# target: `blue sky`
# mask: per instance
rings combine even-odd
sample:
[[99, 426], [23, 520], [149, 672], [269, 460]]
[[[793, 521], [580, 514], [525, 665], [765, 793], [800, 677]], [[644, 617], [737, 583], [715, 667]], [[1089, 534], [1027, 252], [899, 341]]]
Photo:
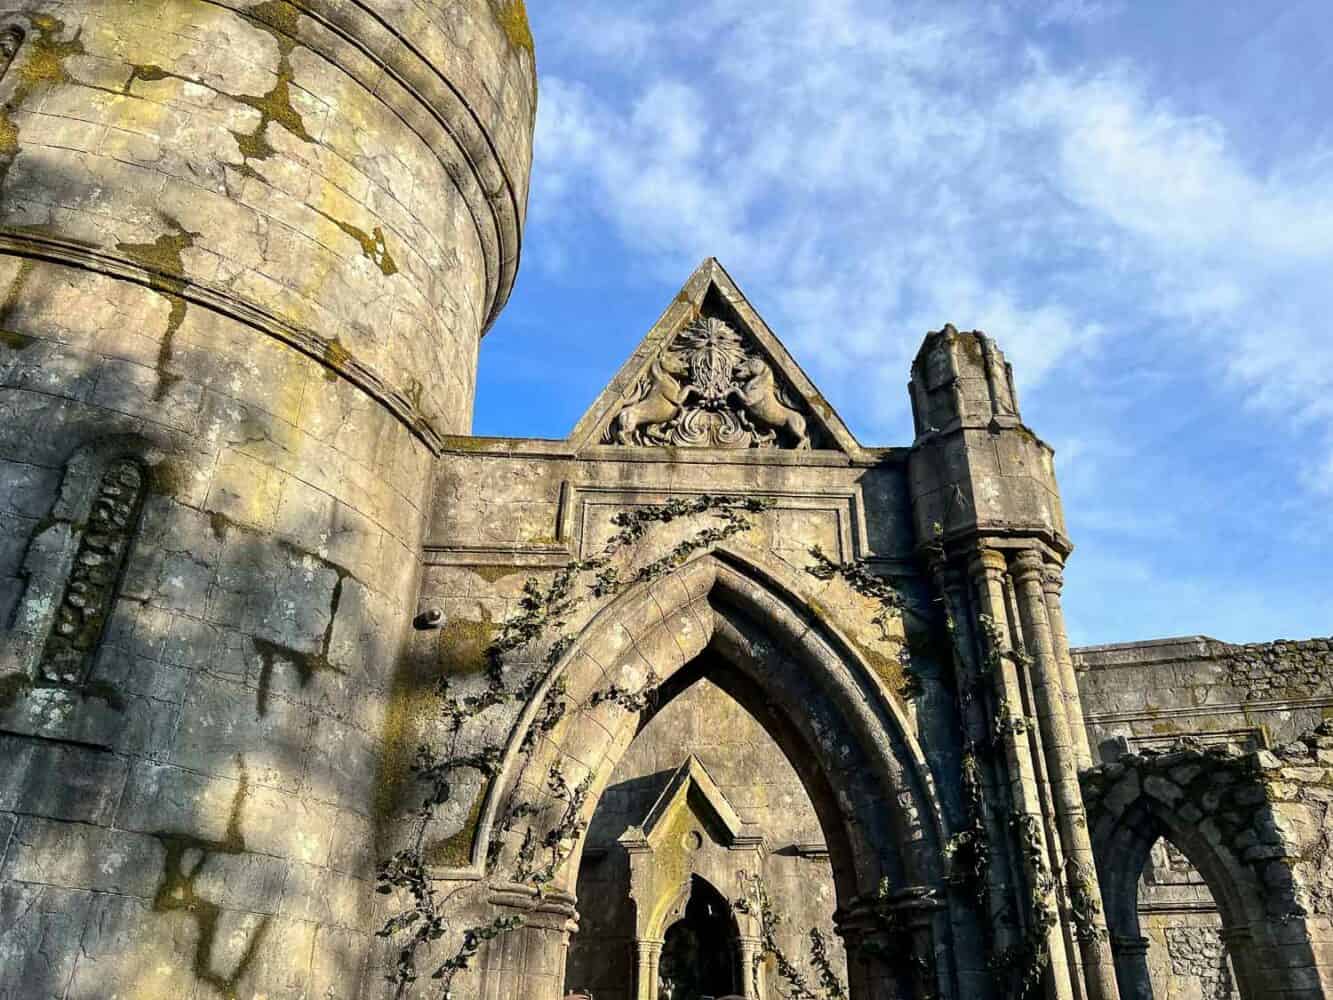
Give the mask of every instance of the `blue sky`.
[[1333, 634], [1333, 115], [1333, 23], [1325, 0], [899, 2], [895, 0], [586, 0], [530, 4], [542, 88], [523, 267], [510, 306], [482, 345], [477, 434], [563, 437], [704, 256], [717, 256], [865, 444], [907, 445], [912, 435], [905, 380], [923, 334], [948, 322], [995, 336], [1015, 366], [1026, 422], [1053, 445], [1076, 551], [1067, 570], [1066, 602], [1072, 639], [1081, 645], [1197, 632], [1236, 642]]

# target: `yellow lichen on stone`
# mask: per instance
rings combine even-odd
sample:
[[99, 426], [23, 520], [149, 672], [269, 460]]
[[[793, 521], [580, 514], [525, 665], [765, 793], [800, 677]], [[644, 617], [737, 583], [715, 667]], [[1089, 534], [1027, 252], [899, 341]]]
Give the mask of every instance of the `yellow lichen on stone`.
[[491, 0], [496, 19], [504, 31], [507, 38], [513, 47], [532, 53], [536, 49], [527, 16], [524, 0]]
[[446, 676], [463, 676], [483, 672], [489, 664], [489, 648], [500, 628], [493, 620], [488, 612], [482, 609], [483, 620], [477, 621], [451, 619], [439, 632], [438, 646], [439, 662], [441, 669]]

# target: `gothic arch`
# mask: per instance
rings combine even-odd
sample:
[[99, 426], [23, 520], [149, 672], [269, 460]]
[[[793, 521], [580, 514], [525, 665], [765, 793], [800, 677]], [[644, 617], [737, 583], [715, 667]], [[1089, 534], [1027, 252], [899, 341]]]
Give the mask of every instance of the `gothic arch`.
[[[524, 843], [540, 843], [560, 827], [567, 803], [552, 796], [546, 778], [557, 771], [570, 788], [587, 783], [580, 818], [586, 826], [620, 758], [647, 719], [612, 699], [588, 704], [593, 693], [614, 685], [625, 691], [640, 691], [651, 677], [664, 691], [703, 655], [720, 665], [717, 680], [754, 713], [789, 757], [808, 790], [826, 835], [843, 926], [850, 939], [866, 932], [864, 914], [883, 886], [918, 899], [943, 885], [941, 813], [921, 754], [899, 703], [834, 625], [815, 612], [799, 573], [755, 553], [725, 547], [695, 559], [668, 576], [628, 591], [593, 618], [530, 701], [514, 732], [483, 812], [475, 862], [494, 844], [490, 874], [501, 898], [519, 896], [517, 885], [502, 885], [518, 868]], [[911, 929], [914, 951], [930, 965], [948, 933], [945, 912], [926, 906], [927, 917]], [[902, 987], [884, 970], [871, 970], [856, 961], [851, 973], [854, 998], [889, 996]], [[551, 897], [572, 903], [583, 839], [577, 834], [553, 876]], [[500, 993], [537, 997], [548, 991], [521, 973], [487, 962], [488, 976], [500, 975]], [[571, 709], [546, 733], [534, 728], [544, 696], [558, 682]], [[517, 802], [535, 804], [539, 811], [517, 823], [505, 823], [506, 812]], [[952, 996], [952, 969], [938, 968], [930, 988]]]
[[1249, 816], [1237, 824], [1237, 812], [1261, 815], [1267, 808], [1267, 793], [1255, 770], [1243, 760], [1195, 750], [1186, 750], [1164, 755], [1128, 757], [1085, 773], [1083, 779], [1099, 881], [1116, 958], [1117, 977], [1122, 1000], [1146, 1000], [1152, 996], [1137, 906], [1139, 882], [1154, 844], [1163, 838], [1181, 851], [1202, 876], [1217, 904], [1242, 1000], [1311, 996], [1309, 973], [1314, 963], [1303, 911], [1292, 895], [1290, 878], [1285, 882], [1268, 869], [1285, 866], [1284, 858], [1260, 862], [1248, 857], [1236, 833], [1250, 828]]

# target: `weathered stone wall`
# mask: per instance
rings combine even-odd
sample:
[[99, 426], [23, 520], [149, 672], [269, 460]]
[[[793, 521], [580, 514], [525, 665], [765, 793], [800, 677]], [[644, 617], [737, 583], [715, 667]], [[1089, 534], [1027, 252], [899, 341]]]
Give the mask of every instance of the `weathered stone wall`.
[[[1149, 930], [1158, 922], [1138, 884], [1152, 847], [1165, 840], [1175, 845], [1207, 879], [1206, 886], [1222, 918], [1226, 944], [1241, 994], [1260, 999], [1323, 995], [1333, 978], [1333, 895], [1328, 888], [1333, 882], [1330, 768], [1333, 763], [1333, 724], [1327, 723], [1275, 749], [1244, 752], [1234, 745], [1207, 748], [1187, 738], [1168, 752], [1129, 753], [1082, 774], [1112, 939], [1122, 943], [1118, 957], [1123, 995], [1142, 997], [1126, 985], [1144, 976], [1143, 962], [1122, 944], [1138, 939], [1146, 911]], [[1166, 936], [1166, 955], [1179, 967], [1211, 961], [1215, 949], [1205, 934]], [[1208, 901], [1198, 886], [1179, 886], [1185, 893], [1198, 905]], [[1197, 906], [1198, 917], [1209, 916], [1205, 906]]]
[[[770, 894], [785, 918], [779, 937], [784, 951], [804, 967], [808, 960], [808, 930], [818, 927], [828, 940], [838, 942], [832, 919], [837, 903], [822, 830], [805, 788], [774, 740], [744, 707], [711, 682], [701, 679], [664, 707], [640, 733], [617, 766], [593, 819], [578, 882], [580, 929], [572, 943], [566, 980], [570, 988], [588, 988], [598, 1000], [633, 1000], [634, 905], [630, 898], [629, 860], [617, 839], [632, 825], [642, 822], [669, 778], [688, 753], [695, 754], [743, 821], [766, 840], [767, 853], [762, 872]], [[716, 887], [732, 900], [743, 897], [745, 887], [737, 883]], [[835, 966], [845, 981], [845, 961], [839, 953]]]
[[1191, 862], [1171, 842], [1162, 839], [1153, 846], [1138, 888], [1140, 931], [1148, 943], [1147, 960], [1154, 1000], [1227, 1000], [1238, 995], [1215, 900], [1204, 879]]
[[[844, 635], [903, 714], [908, 738], [917, 740], [953, 823], [961, 813], [950, 700], [937, 689], [939, 667], [928, 639], [907, 633], [902, 614], [890, 615], [884, 630], [870, 621], [879, 606], [839, 581], [812, 576], [814, 545], [836, 560], [869, 559], [917, 609], [930, 604], [913, 558], [902, 453], [734, 452], [597, 448], [578, 452], [563, 442], [470, 439], [453, 442], [440, 466], [437, 507], [428, 543], [421, 607], [442, 612], [443, 628], [416, 633], [412, 659], [423, 678], [444, 671], [454, 698], [483, 697], [489, 686], [485, 649], [505, 619], [520, 614], [527, 580], [544, 588], [562, 566], [601, 551], [616, 514], [678, 499], [727, 494], [770, 498], [774, 506], [751, 516], [753, 526], [726, 546], [773, 575], [776, 591], [803, 594], [801, 632], [834, 628]], [[688, 609], [671, 610], [686, 585], [670, 578], [612, 619], [606, 601], [593, 600], [562, 617], [560, 632], [581, 639], [559, 702], [567, 706], [543, 742], [575, 755], [561, 764], [571, 784], [607, 754], [620, 759], [623, 724], [617, 720], [610, 750], [581, 744], [611, 722], [581, 723], [591, 692], [616, 682], [631, 691], [656, 684], [694, 657], [692, 642], [710, 629], [707, 593]], [[717, 779], [731, 789], [768, 766], [751, 752], [731, 763], [727, 758], [773, 722], [741, 724], [698, 689], [672, 702], [630, 747], [623, 771], [608, 779], [613, 790], [623, 773], [651, 773], [678, 765], [688, 749], [727, 772]], [[475, 770], [464, 770], [451, 782], [452, 799], [436, 811], [428, 846], [446, 888], [468, 893], [479, 857], [492, 854], [488, 880], [508, 879], [522, 829], [498, 830], [499, 815], [485, 811], [490, 782]], [[825, 720], [826, 696], [811, 688], [799, 710], [801, 725], [814, 724], [824, 745], [801, 751], [812, 768], [815, 751], [838, 758], [836, 810], [875, 806], [877, 826], [895, 821], [867, 769], [852, 764], [859, 750]], [[438, 729], [432, 740], [454, 739], [458, 754], [509, 744], [523, 701], [506, 699], [465, 720], [456, 738]], [[873, 898], [881, 863], [896, 890], [905, 878], [894, 852], [927, 851], [914, 834], [890, 835], [867, 828], [863, 871], [844, 870], [845, 884], [870, 878], [864, 906]], [[715, 522], [708, 515], [655, 527], [617, 566], [624, 577]], [[818, 867], [826, 881], [830, 862], [783, 856], [772, 859], [772, 895], [779, 908], [807, 899], [811, 889], [795, 881]], [[533, 647], [505, 660], [504, 683], [516, 691], [544, 671], [542, 656], [556, 635], [543, 635]], [[791, 927], [825, 926], [835, 906], [854, 902], [854, 888], [841, 899], [823, 899], [793, 915]], [[557, 954], [560, 945], [533, 932], [499, 951], [499, 962], [517, 962], [508, 955]], [[595, 937], [620, 922], [601, 912], [605, 886], [596, 884], [583, 932]], [[611, 963], [594, 994], [626, 987], [623, 950], [598, 955]], [[597, 646], [582, 646], [584, 634], [612, 636], [628, 668]], [[790, 669], [780, 661], [796, 651], [765, 647], [769, 675]], [[772, 679], [764, 697], [781, 704], [800, 694]], [[561, 987], [591, 985], [576, 978], [587, 969], [560, 965]], [[479, 983], [508, 982], [509, 967], [486, 967]], [[527, 785], [536, 785], [547, 771], [545, 762], [524, 764]], [[502, 911], [477, 903], [467, 919], [482, 924]], [[760, 625], [756, 643], [776, 641], [775, 621]], [[404, 730], [400, 759], [409, 758], [418, 730]], [[910, 810], [910, 821], [934, 824], [930, 810]], [[798, 832], [778, 822], [779, 840], [795, 840]], [[850, 867], [846, 839], [831, 848]], [[910, 682], [903, 665], [909, 659], [923, 675]], [[461, 996], [474, 987], [471, 977], [454, 985]], [[809, 942], [793, 941], [792, 954], [805, 956]], [[775, 764], [791, 788], [800, 787], [787, 769]], [[669, 719], [684, 718], [686, 730], [673, 732]], [[742, 803], [754, 802], [751, 789], [737, 793]], [[621, 899], [628, 888], [620, 881], [612, 891]], [[770, 739], [765, 754], [779, 754]]]
[[381, 979], [365, 962], [376, 920], [370, 881], [378, 831], [375, 793], [398, 649], [413, 610], [435, 448], [470, 424], [478, 337], [508, 295], [525, 198], [534, 95], [532, 52], [516, 3], [395, 3], [3, 0], [0, 25], [20, 41], [0, 84], [0, 595], [7, 628], [0, 652], [0, 997], [370, 996]]
[[[416, 633], [413, 659], [427, 671], [443, 668], [460, 695], [485, 690], [484, 649], [504, 619], [517, 613], [525, 582], [531, 577], [544, 581], [571, 560], [595, 554], [613, 530], [611, 519], [617, 512], [677, 497], [732, 493], [776, 497], [776, 508], [754, 518], [755, 528], [740, 540], [746, 547], [773, 554], [811, 585], [809, 548], [818, 545], [834, 559], [850, 559], [873, 553], [910, 594], [923, 585], [910, 559], [912, 542], [905, 507], [905, 469], [887, 457], [872, 468], [854, 466], [841, 457], [760, 456], [752, 451], [725, 456], [696, 452], [658, 458], [642, 452], [630, 460], [607, 449], [596, 458], [574, 456], [558, 442], [470, 439], [452, 442], [439, 467], [438, 503], [427, 540], [420, 606], [441, 610], [446, 625], [440, 631]], [[852, 637], [892, 690], [902, 693], [908, 686], [896, 653], [906, 636], [885, 643], [877, 629], [848, 617], [855, 627]], [[473, 779], [441, 813], [441, 834], [452, 835], [474, 812], [481, 784]], [[485, 720], [487, 732], [503, 739], [523, 705], [492, 708]], [[672, 526], [651, 544], [663, 551], [703, 525]], [[850, 596], [835, 586], [829, 591], [830, 615]], [[462, 838], [468, 848], [451, 856], [461, 865], [469, 860], [470, 838]], [[579, 612], [574, 630], [597, 609], [593, 606]], [[404, 753], [411, 751], [413, 737], [407, 735]]]
[[1186, 734], [1214, 743], [1231, 742], [1253, 746], [1283, 743], [1318, 724], [1333, 708], [1333, 638], [1236, 645], [1198, 636], [1080, 648], [1073, 652], [1093, 751], [1110, 741], [1104, 752], [1113, 756], [1121, 751], [1120, 739], [1139, 747], [1161, 747]]

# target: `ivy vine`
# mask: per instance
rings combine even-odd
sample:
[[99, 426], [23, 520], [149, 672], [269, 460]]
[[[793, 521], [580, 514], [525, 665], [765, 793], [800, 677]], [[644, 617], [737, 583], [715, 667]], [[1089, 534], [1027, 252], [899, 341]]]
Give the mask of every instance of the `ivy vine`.
[[[544, 585], [534, 577], [525, 581], [515, 613], [505, 618], [485, 651], [485, 688], [478, 694], [455, 695], [446, 677], [437, 683], [443, 729], [451, 735], [447, 752], [423, 743], [410, 766], [421, 794], [407, 846], [377, 864], [376, 890], [402, 904], [376, 933], [396, 943], [396, 961], [386, 976], [399, 999], [423, 974], [418, 962], [453, 931], [446, 905], [464, 886], [442, 893], [432, 876], [425, 853], [428, 832], [439, 809], [452, 800], [457, 772], [476, 771], [488, 782], [496, 777], [504, 749], [498, 742], [464, 754], [458, 751], [460, 733], [467, 721], [495, 705], [528, 703], [545, 684], [546, 692], [519, 750], [529, 758], [540, 735], [551, 731], [570, 710], [563, 678], [546, 683], [575, 639], [569, 624], [588, 601], [611, 599], [630, 586], [655, 580], [677, 569], [698, 552], [717, 545], [753, 527], [751, 516], [773, 506], [769, 499], [707, 494], [619, 512], [611, 519], [616, 530], [597, 555], [568, 562]], [[551, 802], [563, 803], [560, 819], [541, 837], [527, 824], [512, 878], [541, 897], [575, 847], [586, 826], [583, 815], [593, 776], [572, 784], [555, 763], [545, 777]], [[482, 944], [523, 927], [523, 917], [515, 913], [462, 929], [454, 950], [429, 973], [438, 984], [437, 997], [448, 1000], [456, 974], [470, 967]], [[655, 526], [707, 516], [713, 521], [672, 546], [667, 552], [624, 576], [617, 562]], [[612, 685], [591, 695], [579, 708], [611, 703], [630, 713], [651, 708], [660, 679], [651, 673], [638, 691]], [[486, 850], [488, 868], [498, 859], [503, 837], [550, 806], [511, 800]], [[539, 668], [514, 688], [506, 684], [505, 658], [553, 634]]]
[[[789, 1000], [848, 1000], [847, 988], [837, 974], [828, 951], [828, 942], [817, 926], [809, 929], [810, 964], [816, 976], [814, 984], [789, 957], [779, 942], [777, 931], [786, 918], [776, 909], [761, 876], [741, 872], [739, 876], [744, 894], [732, 903], [737, 912], [753, 916], [759, 921], [761, 932], [761, 950], [753, 959], [751, 980], [756, 989], [759, 982], [759, 967], [765, 956], [771, 956], [778, 973], [787, 985]], [[757, 994], [749, 1000], [760, 1000]]]

